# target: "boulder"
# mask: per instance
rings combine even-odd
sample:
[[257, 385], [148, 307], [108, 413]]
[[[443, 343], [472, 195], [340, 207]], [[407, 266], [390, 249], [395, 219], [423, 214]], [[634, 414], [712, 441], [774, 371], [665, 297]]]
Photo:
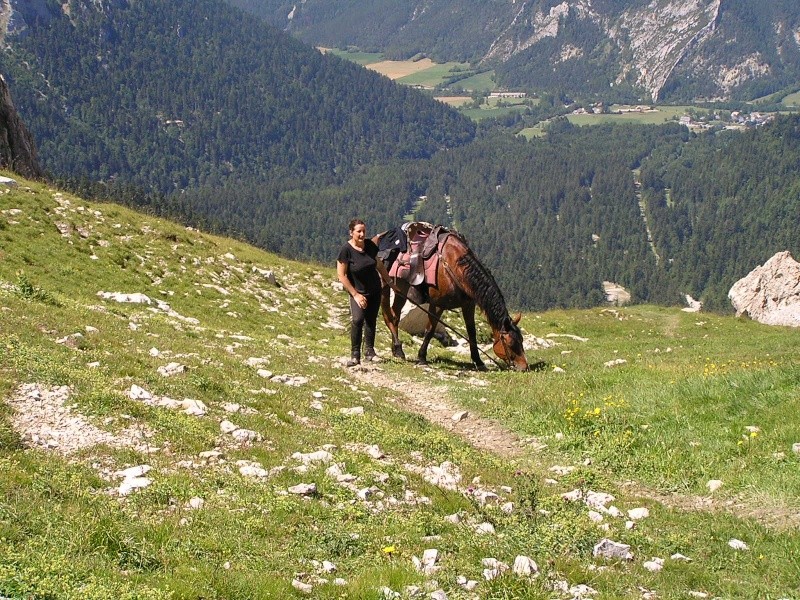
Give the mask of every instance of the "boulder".
[[728, 295], [738, 316], [746, 313], [751, 318], [763, 324], [800, 327], [800, 263], [794, 260], [788, 250], [776, 254], [763, 265], [754, 269], [746, 276], [735, 283], [730, 290]]

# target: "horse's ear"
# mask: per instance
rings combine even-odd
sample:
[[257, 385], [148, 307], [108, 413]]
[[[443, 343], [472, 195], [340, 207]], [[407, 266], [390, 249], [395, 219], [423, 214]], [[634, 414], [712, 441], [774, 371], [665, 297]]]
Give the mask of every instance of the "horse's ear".
[[519, 321], [520, 322], [522, 315], [521, 313], [517, 313], [515, 317], [513, 317], [512, 321], [514, 325], [518, 325]]

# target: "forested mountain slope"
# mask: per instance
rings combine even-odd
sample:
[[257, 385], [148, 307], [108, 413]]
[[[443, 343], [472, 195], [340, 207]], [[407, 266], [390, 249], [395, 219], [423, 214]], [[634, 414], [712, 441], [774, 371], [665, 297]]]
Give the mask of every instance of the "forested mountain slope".
[[186, 0], [97, 3], [74, 0], [63, 7], [44, 5], [50, 12], [14, 11], [0, 61], [21, 113], [37, 140], [43, 167], [55, 176], [131, 183], [165, 192], [233, 179], [334, 181], [361, 165], [394, 157], [425, 157], [440, 149], [468, 142], [475, 132], [472, 123], [439, 103], [359, 67], [319, 52], [217, 0]]
[[698, 98], [750, 99], [797, 85], [800, 75], [800, 4], [791, 0], [691, 0], [533, 0], [525, 3], [508, 0], [447, 0], [433, 3], [426, 0], [371, 0], [355, 3], [348, 0], [305, 0], [302, 4], [280, 0], [228, 0], [315, 44], [381, 50], [393, 57], [407, 58], [421, 52], [440, 60], [468, 61], [496, 69], [499, 85], [567, 93], [583, 97], [597, 96], [635, 99], [640, 96], [661, 100], [684, 100]]

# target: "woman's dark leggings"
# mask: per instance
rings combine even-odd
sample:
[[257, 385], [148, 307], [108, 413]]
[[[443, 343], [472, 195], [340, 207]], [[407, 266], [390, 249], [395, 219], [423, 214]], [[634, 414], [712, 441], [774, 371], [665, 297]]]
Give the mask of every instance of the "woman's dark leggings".
[[351, 353], [353, 357], [361, 358], [362, 333], [363, 335], [365, 348], [367, 353], [372, 353], [374, 349], [375, 336], [377, 317], [380, 306], [380, 295], [367, 296], [367, 307], [363, 310], [351, 295], [350, 300], [351, 322]]

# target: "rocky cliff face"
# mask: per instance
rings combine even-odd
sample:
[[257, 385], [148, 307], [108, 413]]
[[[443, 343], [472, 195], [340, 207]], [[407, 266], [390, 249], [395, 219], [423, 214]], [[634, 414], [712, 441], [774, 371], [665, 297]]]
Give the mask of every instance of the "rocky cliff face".
[[738, 316], [746, 314], [751, 318], [764, 324], [800, 327], [800, 263], [794, 260], [789, 252], [785, 251], [776, 254], [762, 266], [757, 267], [746, 276], [734, 284], [728, 294]]
[[43, 176], [43, 172], [38, 162], [37, 153], [33, 139], [18, 114], [13, 104], [5, 79], [0, 76], [0, 168], [9, 169], [28, 178], [39, 178]]
[[[592, 94], [625, 83], [653, 99], [750, 99], [795, 83], [800, 75], [800, 4], [780, 1], [724, 0], [489, 0], [493, 8], [479, 24], [473, 23], [469, 31], [464, 30], [465, 15], [478, 10], [473, 0], [416, 0], [396, 9], [407, 14], [393, 17], [399, 28], [380, 40], [358, 33], [353, 24], [363, 20], [361, 31], [369, 31], [366, 9], [346, 0], [303, 0], [285, 17], [270, 20], [310, 42], [373, 47], [377, 44], [395, 54], [433, 53], [437, 58], [456, 60], [465, 55], [480, 56], [482, 65], [495, 67], [504, 83], [526, 87], [574, 87], [576, 92], [587, 91], [591, 79], [601, 72], [603, 81], [594, 80]], [[265, 0], [265, 5], [284, 4], [283, 0]], [[244, 0], [228, 0], [241, 5]]]

